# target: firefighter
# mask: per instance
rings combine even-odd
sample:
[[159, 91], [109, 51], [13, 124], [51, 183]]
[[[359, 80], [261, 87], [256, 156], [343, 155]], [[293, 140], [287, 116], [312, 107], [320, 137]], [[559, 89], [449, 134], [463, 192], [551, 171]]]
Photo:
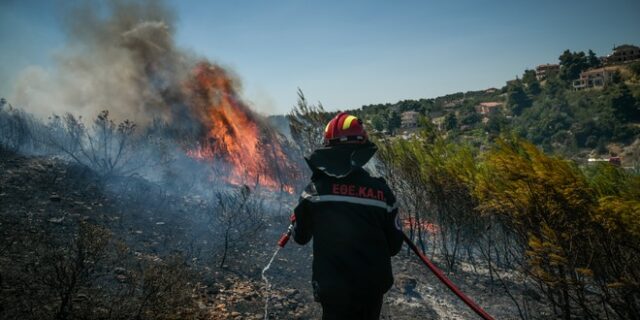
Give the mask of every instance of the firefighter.
[[371, 158], [378, 148], [369, 140], [361, 120], [342, 111], [326, 125], [324, 136], [324, 146], [314, 151], [306, 160], [312, 172], [311, 181], [305, 189], [294, 211], [295, 224], [293, 234], [294, 241], [303, 246], [313, 238], [313, 251], [312, 282], [315, 300], [321, 303], [324, 319], [379, 319], [383, 296], [391, 287], [393, 280], [390, 258], [399, 252], [403, 241], [395, 197], [384, 179], [372, 177], [363, 167]]

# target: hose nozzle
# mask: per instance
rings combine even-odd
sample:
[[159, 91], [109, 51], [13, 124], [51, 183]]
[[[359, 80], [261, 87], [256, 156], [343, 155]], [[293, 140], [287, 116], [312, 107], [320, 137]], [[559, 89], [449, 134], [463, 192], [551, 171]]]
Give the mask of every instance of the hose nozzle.
[[281, 237], [278, 242], [278, 246], [282, 248], [284, 248], [291, 236], [293, 230], [294, 224], [292, 224], [294, 223], [290, 224], [287, 230], [287, 232], [283, 233]]
[[290, 215], [290, 224], [286, 232], [282, 234], [282, 235], [278, 242], [278, 246], [282, 248], [284, 248], [291, 236], [294, 226], [296, 219], [295, 214]]

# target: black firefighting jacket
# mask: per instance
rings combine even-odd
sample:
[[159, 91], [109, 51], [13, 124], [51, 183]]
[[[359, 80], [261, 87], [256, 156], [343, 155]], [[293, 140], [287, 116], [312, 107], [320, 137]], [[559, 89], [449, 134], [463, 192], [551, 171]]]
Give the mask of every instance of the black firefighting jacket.
[[384, 179], [371, 177], [368, 172], [361, 168], [354, 168], [347, 176], [339, 178], [327, 175], [320, 171], [315, 172], [310, 183], [302, 194], [299, 203], [294, 211], [296, 220], [293, 236], [295, 241], [300, 244], [307, 244], [313, 237], [313, 282], [315, 299], [320, 302], [345, 304], [363, 298], [380, 296], [390, 289], [393, 281], [390, 257], [398, 253], [402, 244], [402, 232], [397, 217], [396, 199]]

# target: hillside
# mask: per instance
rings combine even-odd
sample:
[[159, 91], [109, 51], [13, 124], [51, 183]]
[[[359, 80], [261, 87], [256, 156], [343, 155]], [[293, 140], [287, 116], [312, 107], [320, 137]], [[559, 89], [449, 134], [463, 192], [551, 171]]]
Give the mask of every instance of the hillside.
[[[133, 178], [105, 180], [86, 168], [49, 157], [28, 157], [5, 153], [0, 159], [0, 238], [0, 317], [7, 319], [71, 319], [80, 317], [96, 319], [264, 319], [264, 299], [270, 294], [270, 319], [314, 319], [320, 310], [313, 300], [310, 283], [310, 247], [291, 244], [282, 251], [268, 273], [273, 288], [268, 292], [259, 274], [274, 250], [277, 239], [286, 226], [287, 216], [265, 206], [264, 217], [254, 221], [260, 228], [248, 233], [246, 229], [234, 228], [226, 262], [221, 266], [224, 227], [216, 216], [222, 208], [211, 199], [191, 194], [176, 194], [143, 179]], [[382, 319], [467, 319], [471, 316], [467, 308], [411, 255], [405, 251], [394, 259], [396, 283], [385, 299]], [[490, 279], [485, 269], [465, 263], [452, 277], [466, 292], [499, 318], [511, 317], [516, 313], [502, 285]], [[502, 272], [512, 293], [524, 290], [506, 270]]]
[[[485, 145], [500, 133], [514, 132], [538, 145], [548, 152], [559, 154], [585, 162], [587, 158], [596, 157], [622, 156], [624, 166], [635, 166], [639, 161], [637, 143], [631, 147], [640, 137], [640, 62], [608, 66], [609, 79], [604, 86], [579, 90], [574, 89], [574, 80], [581, 72], [601, 68], [598, 64], [592, 67], [585, 64], [574, 70], [571, 76], [557, 71], [538, 81], [535, 70], [526, 70], [521, 78], [508, 81], [501, 89], [492, 88], [478, 91], [461, 92], [432, 99], [405, 100], [392, 104], [367, 105], [349, 111], [365, 119], [374, 130], [387, 134], [398, 135], [415, 132], [421, 128], [446, 133], [451, 139], [469, 142], [477, 146]], [[559, 70], [572, 68], [569, 64]], [[410, 111], [416, 112], [411, 116]]]

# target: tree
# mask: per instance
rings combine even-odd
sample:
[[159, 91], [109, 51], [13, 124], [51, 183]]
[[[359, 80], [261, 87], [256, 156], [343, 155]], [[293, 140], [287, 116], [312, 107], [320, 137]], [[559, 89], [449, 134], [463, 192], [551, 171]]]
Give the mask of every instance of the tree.
[[526, 69], [524, 73], [522, 78], [522, 82], [526, 87], [528, 93], [532, 95], [538, 95], [541, 91], [541, 87], [539, 82], [537, 79], [536, 73], [534, 70], [530, 70]]
[[521, 130], [526, 133], [525, 135], [528, 139], [537, 144], [549, 144], [553, 135], [560, 130], [568, 130], [574, 122], [571, 110], [566, 100], [561, 98], [544, 98], [536, 101], [531, 108], [524, 111], [521, 116], [517, 118], [517, 123]]
[[467, 112], [461, 115], [460, 124], [465, 125], [473, 125], [481, 121], [481, 116], [474, 110], [470, 111], [472, 112]]
[[387, 125], [387, 129], [391, 132], [400, 127], [401, 123], [401, 118], [397, 111], [392, 111], [389, 118]]
[[448, 130], [453, 130], [457, 128], [457, 118], [454, 113], [449, 113], [445, 116], [444, 121], [444, 126], [445, 130], [450, 131]]
[[586, 62], [589, 68], [597, 68], [603, 65], [601, 61], [592, 50], [589, 50], [586, 58]]
[[404, 100], [397, 103], [397, 104], [399, 111], [399, 112], [412, 111], [418, 111], [421, 109], [421, 105], [419, 101], [413, 100]]
[[485, 130], [490, 133], [494, 134], [498, 134], [502, 132], [508, 126], [509, 122], [504, 116], [500, 114], [495, 114], [497, 115], [492, 115], [490, 116], [488, 121], [485, 126]]
[[524, 73], [522, 78], [522, 82], [528, 85], [534, 82], [537, 82], [537, 79], [535, 70], [531, 70], [527, 69]]
[[288, 115], [290, 130], [293, 139], [299, 147], [300, 151], [303, 155], [307, 155], [311, 153], [320, 146], [322, 146], [323, 132], [326, 125], [333, 115], [325, 111], [321, 103], [314, 105], [308, 103], [301, 89], [298, 89], [298, 99], [297, 103]]
[[561, 67], [559, 77], [567, 83], [569, 83], [573, 80], [578, 78], [581, 72], [589, 68], [588, 62], [584, 52], [572, 52], [569, 50], [565, 50], [559, 58]]
[[507, 100], [507, 108], [515, 115], [520, 115], [524, 109], [531, 106], [531, 101], [525, 92], [521, 85], [515, 85], [508, 91]]
[[535, 81], [528, 85], [527, 88], [528, 93], [534, 96], [535, 96], [541, 93], [542, 91], [540, 84], [538, 81]]
[[384, 121], [382, 117], [378, 114], [377, 114], [371, 117], [371, 123], [374, 129], [380, 132], [381, 131], [384, 129]]
[[634, 96], [631, 93], [628, 87], [624, 84], [619, 84], [621, 85], [616, 86], [609, 96], [609, 100], [610, 104], [614, 111], [615, 116], [621, 121], [625, 122], [632, 121], [640, 121], [640, 107], [638, 102]]
[[547, 96], [550, 97], [555, 97], [561, 95], [564, 91], [564, 84], [559, 75], [555, 75], [553, 76], [548, 76], [546, 79], [546, 84], [543, 89], [542, 93]]

